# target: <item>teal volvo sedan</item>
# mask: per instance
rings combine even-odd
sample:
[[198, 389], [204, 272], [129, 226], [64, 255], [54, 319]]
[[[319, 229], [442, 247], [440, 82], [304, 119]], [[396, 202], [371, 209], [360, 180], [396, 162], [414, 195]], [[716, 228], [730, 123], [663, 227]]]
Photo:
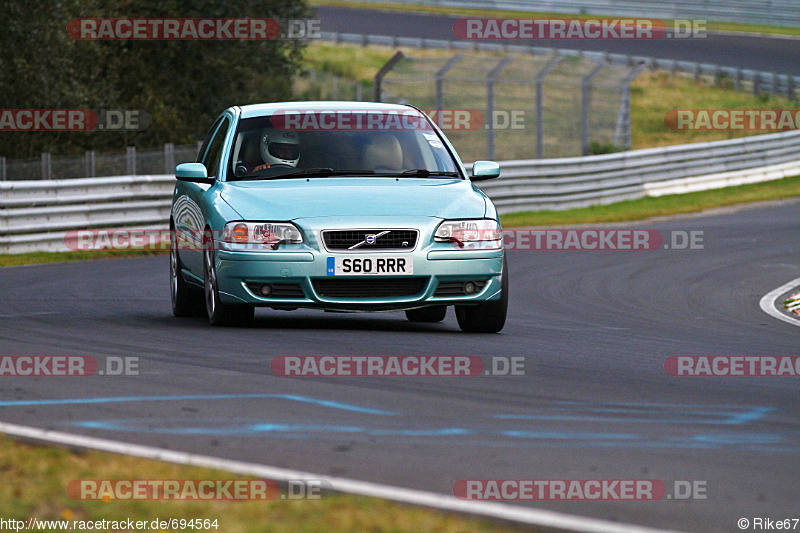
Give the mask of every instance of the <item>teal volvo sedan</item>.
[[450, 142], [432, 119], [418, 108], [405, 105], [344, 102], [288, 102], [229, 107], [216, 119], [200, 148], [196, 162], [177, 165], [170, 220], [171, 237], [170, 272], [172, 309], [175, 316], [206, 316], [212, 325], [242, 326], [252, 322], [255, 306], [286, 310], [305, 308], [350, 312], [403, 311], [412, 322], [441, 322], [449, 306], [454, 306], [458, 324], [466, 332], [497, 333], [505, 325], [509, 293], [508, 271], [498, 213], [491, 200], [472, 183], [500, 176], [499, 164], [487, 161], [475, 162], [470, 177]]

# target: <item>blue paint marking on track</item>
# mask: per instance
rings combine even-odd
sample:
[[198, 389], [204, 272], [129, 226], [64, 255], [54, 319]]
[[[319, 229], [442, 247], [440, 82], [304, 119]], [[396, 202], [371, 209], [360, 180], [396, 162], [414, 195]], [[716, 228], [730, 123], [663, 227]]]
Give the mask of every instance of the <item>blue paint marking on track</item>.
[[[705, 425], [739, 425], [760, 420], [775, 409], [766, 407], [712, 406], [668, 404], [606, 404], [611, 407], [598, 407], [594, 404], [575, 402], [563, 402], [569, 404], [569, 407], [548, 407], [546, 411], [564, 411], [566, 414], [498, 414], [493, 417], [497, 419], [578, 422], [612, 422]], [[582, 414], [583, 412], [618, 415], [630, 415], [628, 416], [602, 416], [595, 414]]]
[[784, 435], [775, 433], [746, 432], [671, 436], [628, 433], [577, 432], [565, 431], [534, 431], [523, 429], [462, 428], [456, 427], [411, 429], [407, 428], [367, 427], [359, 425], [344, 425], [273, 423], [258, 422], [225, 427], [219, 424], [228, 420], [207, 420], [205, 426], [178, 427], [179, 421], [164, 421], [170, 425], [163, 427], [153, 427], [136, 419], [121, 419], [73, 422], [69, 426], [112, 431], [159, 434], [265, 437], [288, 439], [300, 439], [312, 434], [320, 438], [339, 438], [344, 435], [370, 437], [412, 437], [445, 439], [453, 438], [461, 445], [481, 445], [485, 443], [483, 437], [491, 438], [498, 435], [506, 437], [505, 445], [516, 447], [566, 447], [576, 449], [588, 448], [679, 449], [713, 450], [723, 448], [770, 453], [799, 453], [800, 449]]
[[385, 416], [394, 416], [399, 413], [386, 411], [302, 396], [285, 394], [221, 394], [219, 395], [193, 395], [171, 396], [146, 396], [85, 398], [49, 400], [30, 400], [0, 401], [0, 407], [59, 405], [90, 404], [161, 401], [221, 400], [232, 399], [282, 399], [348, 411]]
[[429, 437], [469, 435], [476, 432], [462, 428], [420, 429], [387, 429], [367, 428], [358, 426], [308, 424], [294, 424], [262, 423], [228, 427], [185, 427], [143, 428], [125, 421], [82, 421], [69, 424], [78, 427], [116, 431], [157, 433], [162, 434], [186, 434], [241, 435], [267, 433], [286, 433], [290, 434], [307, 433], [358, 433], [377, 436], [422, 436]]
[[[459, 442], [481, 444], [482, 437], [501, 436], [508, 438], [507, 444], [523, 446], [567, 446], [573, 448], [593, 448], [600, 447], [714, 449], [723, 447], [770, 452], [799, 452], [791, 437], [780, 433], [741, 432], [733, 433], [704, 433], [675, 436], [595, 431], [570, 431], [579, 423], [617, 422], [639, 424], [701, 425], [738, 427], [761, 420], [776, 409], [767, 407], [721, 405], [717, 406], [645, 403], [627, 404], [599, 404], [580, 402], [560, 402], [539, 409], [547, 414], [497, 414], [490, 417], [503, 425], [528, 421], [567, 423], [569, 428], [527, 427], [488, 427], [481, 425], [473, 427], [382, 427], [342, 424], [338, 425], [252, 420], [245, 423], [240, 419], [212, 419], [188, 422], [196, 425], [182, 427], [184, 419], [164, 420], [165, 427], [153, 427], [136, 419], [72, 421], [71, 426], [98, 430], [165, 434], [267, 436], [281, 438], [302, 438], [307, 434], [338, 436], [346, 434], [379, 437], [458, 438]], [[398, 413], [291, 394], [224, 394], [220, 395], [145, 396], [47, 400], [0, 401], [0, 407], [42, 405], [94, 404], [126, 402], [249, 399], [281, 399], [369, 415], [392, 416]]]
[[501, 431], [501, 435], [512, 437], [539, 439], [580, 440], [637, 440], [641, 438], [638, 434], [599, 433], [564, 432], [560, 431], [535, 431], [515, 430]]

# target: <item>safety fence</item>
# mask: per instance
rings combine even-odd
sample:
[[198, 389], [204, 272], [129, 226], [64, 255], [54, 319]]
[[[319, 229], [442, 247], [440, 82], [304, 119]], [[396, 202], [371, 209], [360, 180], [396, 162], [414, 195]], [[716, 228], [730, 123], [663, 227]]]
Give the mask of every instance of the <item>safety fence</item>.
[[631, 84], [643, 68], [587, 60], [578, 56], [569, 60], [559, 55], [522, 55], [480, 56], [461, 53], [437, 58], [413, 57], [398, 52], [375, 77], [376, 99], [383, 102], [406, 103], [439, 113], [468, 113], [474, 120], [452, 125], [447, 134], [464, 159], [517, 159], [534, 155], [538, 158], [569, 157], [597, 153], [601, 146], [604, 151], [617, 151], [631, 148]]
[[331, 42], [342, 43], [410, 48], [497, 53], [543, 55], [558, 55], [568, 57], [582, 57], [593, 61], [617, 64], [631, 67], [642, 66], [651, 69], [665, 70], [675, 74], [681, 74], [711, 82], [740, 91], [747, 91], [756, 94], [782, 95], [790, 99], [800, 100], [800, 76], [735, 67], [722, 66], [710, 63], [656, 58], [645, 56], [561, 48], [557, 48], [479, 41], [434, 39], [346, 33], [322, 32], [320, 38]]

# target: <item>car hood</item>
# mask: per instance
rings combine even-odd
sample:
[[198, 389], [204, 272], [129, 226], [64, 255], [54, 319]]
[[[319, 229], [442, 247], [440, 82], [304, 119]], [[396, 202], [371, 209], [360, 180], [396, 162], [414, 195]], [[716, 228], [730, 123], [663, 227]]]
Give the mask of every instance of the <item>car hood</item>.
[[279, 180], [247, 181], [220, 183], [222, 198], [246, 220], [287, 220], [331, 216], [394, 216], [401, 215], [449, 218], [482, 218], [486, 212], [486, 200], [482, 193], [477, 192], [469, 181], [457, 179], [381, 178], [354, 178], [326, 177], [309, 179], [301, 178]]

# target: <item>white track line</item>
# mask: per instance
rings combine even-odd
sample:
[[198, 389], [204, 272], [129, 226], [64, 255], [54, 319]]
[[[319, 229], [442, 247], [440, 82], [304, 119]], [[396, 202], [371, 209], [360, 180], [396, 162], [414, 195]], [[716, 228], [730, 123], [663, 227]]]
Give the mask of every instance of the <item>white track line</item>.
[[327, 480], [335, 491], [364, 496], [381, 498], [403, 503], [538, 526], [548, 531], [595, 533], [671, 533], [667, 531], [549, 511], [491, 502], [461, 500], [453, 496], [384, 485], [343, 478], [337, 478], [257, 464], [193, 454], [153, 447], [132, 444], [0, 422], [0, 432], [10, 435], [69, 446], [105, 451], [180, 464], [212, 468], [239, 474], [278, 481], [303, 480]]
[[778, 310], [775, 301], [785, 293], [799, 286], [800, 286], [800, 278], [797, 278], [774, 290], [765, 295], [760, 301], [760, 306], [763, 311], [773, 317], [796, 326], [800, 326], [800, 319], [795, 319], [785, 314]]

